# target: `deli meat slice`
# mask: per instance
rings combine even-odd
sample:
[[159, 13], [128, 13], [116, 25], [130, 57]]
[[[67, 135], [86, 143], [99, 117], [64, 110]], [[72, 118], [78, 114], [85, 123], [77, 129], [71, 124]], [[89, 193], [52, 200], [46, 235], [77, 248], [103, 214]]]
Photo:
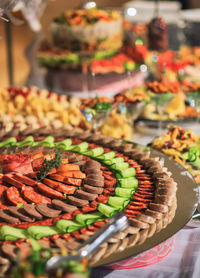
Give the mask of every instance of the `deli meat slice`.
[[67, 185], [57, 181], [54, 181], [50, 179], [44, 178], [43, 183], [44, 183], [52, 188], [53, 188], [59, 191], [60, 192], [67, 194], [74, 194], [74, 193], [76, 189], [76, 187], [74, 186]]
[[23, 208], [19, 208], [15, 206], [9, 206], [7, 210], [14, 216], [19, 218], [21, 221], [26, 222], [34, 222], [35, 219], [32, 217], [30, 217], [24, 214], [26, 213], [24, 209]]
[[56, 208], [61, 210], [65, 212], [74, 212], [77, 208], [76, 206], [70, 205], [64, 202], [65, 201], [57, 200], [52, 200], [52, 205]]
[[97, 194], [91, 193], [81, 190], [77, 190], [77, 197], [78, 197], [85, 200], [91, 201], [95, 200], [98, 196]]
[[9, 187], [3, 186], [5, 185], [0, 184], [0, 209], [4, 209], [7, 208], [8, 203], [6, 201], [5, 194], [4, 194], [8, 188]]
[[22, 189], [22, 193], [24, 197], [28, 202], [35, 203], [51, 203], [51, 199], [47, 198], [49, 197], [44, 196], [37, 192], [36, 193], [35, 189], [32, 187], [27, 186]]
[[25, 210], [27, 214], [37, 219], [38, 220], [42, 220], [43, 218], [43, 216], [36, 210], [34, 205], [30, 204], [26, 204], [28, 205], [24, 205], [23, 209]]
[[101, 187], [97, 187], [85, 184], [83, 185], [85, 186], [83, 186], [85, 190], [91, 193], [101, 194], [102, 193], [104, 189]]
[[12, 174], [5, 174], [3, 177], [3, 181], [9, 184], [21, 189], [24, 185], [23, 183], [19, 181], [14, 179]]
[[78, 207], [82, 207], [83, 206], [88, 205], [88, 201], [86, 200], [80, 199], [73, 196], [69, 196], [68, 199], [68, 201], [69, 203]]
[[82, 180], [80, 179], [75, 178], [71, 178], [65, 177], [59, 174], [54, 174], [50, 175], [51, 178], [57, 181], [58, 181], [72, 185], [79, 186], [81, 186]]
[[18, 189], [15, 187], [13, 186], [9, 188], [6, 191], [6, 196], [8, 200], [8, 201], [17, 206], [19, 204], [26, 204], [27, 202], [23, 199], [21, 198], [20, 193]]
[[18, 218], [11, 216], [5, 212], [7, 210], [0, 209], [0, 219], [1, 219], [6, 222], [12, 224], [18, 223], [20, 222]]
[[104, 181], [97, 179], [86, 178], [84, 181], [86, 183], [93, 186], [102, 187], [104, 186]]
[[32, 160], [31, 156], [27, 154], [17, 153], [16, 154], [6, 155], [5, 155], [3, 160], [1, 162], [1, 166], [4, 174], [5, 173], [15, 172], [20, 173], [27, 174], [31, 172], [33, 172], [31, 161]]
[[54, 209], [52, 208], [47, 204], [44, 204], [40, 203], [42, 204], [38, 204], [37, 203], [36, 208], [39, 212], [40, 213], [46, 217], [54, 218], [58, 216], [61, 212], [61, 210]]
[[37, 185], [37, 181], [34, 180], [30, 178], [23, 175], [24, 174], [17, 173], [12, 175], [14, 176], [13, 177], [14, 179], [19, 181], [25, 184], [26, 185], [34, 186]]
[[52, 187], [46, 186], [46, 185], [42, 183], [38, 183], [37, 186], [39, 190], [40, 191], [47, 196], [52, 198], [65, 199], [65, 196], [60, 192], [51, 188]]
[[80, 171], [76, 170], [72, 171], [68, 171], [62, 172], [58, 172], [59, 174], [65, 177], [74, 178], [83, 179], [87, 176], [85, 174]]

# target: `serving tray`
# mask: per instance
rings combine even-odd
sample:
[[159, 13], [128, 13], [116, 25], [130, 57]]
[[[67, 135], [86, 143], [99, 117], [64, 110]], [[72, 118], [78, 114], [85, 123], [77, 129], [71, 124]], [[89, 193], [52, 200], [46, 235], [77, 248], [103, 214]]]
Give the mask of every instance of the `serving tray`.
[[144, 243], [138, 246], [130, 247], [119, 253], [115, 253], [108, 257], [99, 261], [99, 262], [91, 266], [95, 267], [100, 266], [112, 263], [134, 256], [151, 248], [159, 244], [173, 236], [177, 232], [184, 227], [191, 218], [197, 206], [198, 200], [198, 187], [191, 174], [181, 165], [176, 162], [171, 158], [162, 153], [157, 151], [153, 149], [150, 149], [151, 157], [159, 157], [164, 160], [164, 164], [172, 174], [172, 176], [177, 183], [177, 208], [175, 216], [172, 222], [164, 229], [150, 238], [146, 239]]

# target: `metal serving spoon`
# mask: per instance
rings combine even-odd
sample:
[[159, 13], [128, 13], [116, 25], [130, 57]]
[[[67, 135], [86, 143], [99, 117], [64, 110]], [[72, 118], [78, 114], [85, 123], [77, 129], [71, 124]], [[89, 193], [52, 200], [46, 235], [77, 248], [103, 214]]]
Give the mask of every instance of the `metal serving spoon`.
[[200, 218], [200, 203], [198, 203], [197, 207], [192, 217], [193, 220], [196, 220], [199, 216]]
[[105, 242], [110, 238], [116, 234], [124, 230], [129, 225], [127, 217], [121, 212], [119, 212], [113, 216], [107, 224], [106, 224], [97, 232], [91, 237], [77, 250], [77, 255], [57, 256], [53, 257], [48, 260], [46, 264], [46, 272], [50, 272], [54, 271], [59, 268], [63, 268], [65, 267], [67, 262], [71, 260], [75, 261], [79, 261], [89, 256], [99, 248], [101, 244]]

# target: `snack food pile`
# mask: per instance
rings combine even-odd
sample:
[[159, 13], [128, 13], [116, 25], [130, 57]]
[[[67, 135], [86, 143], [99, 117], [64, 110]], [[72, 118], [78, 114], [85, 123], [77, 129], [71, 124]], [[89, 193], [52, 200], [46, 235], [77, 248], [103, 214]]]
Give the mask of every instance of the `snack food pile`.
[[152, 142], [152, 147], [172, 157], [176, 161], [185, 167], [193, 176], [196, 182], [199, 183], [200, 181], [200, 136], [196, 134], [190, 129], [186, 130], [178, 126], [172, 125], [168, 127], [168, 132], [156, 138]]

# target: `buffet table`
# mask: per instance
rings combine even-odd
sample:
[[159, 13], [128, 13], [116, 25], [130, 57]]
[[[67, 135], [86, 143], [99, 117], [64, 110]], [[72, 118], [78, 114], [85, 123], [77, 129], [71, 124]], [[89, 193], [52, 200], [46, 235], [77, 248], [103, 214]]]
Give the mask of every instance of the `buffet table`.
[[[91, 278], [100, 278], [104, 277], [108, 278], [139, 277], [142, 273], [142, 278], [155, 278], [157, 277], [162, 278], [171, 277], [175, 278], [182, 277], [186, 277], [195, 278], [200, 277], [200, 267], [199, 263], [200, 257], [200, 221], [190, 221], [186, 226], [175, 234], [171, 239], [173, 242], [172, 251], [168, 255], [158, 262], [144, 267], [136, 268], [131, 268], [131, 262], [126, 264], [127, 269], [109, 269], [105, 267], [100, 267], [92, 269]], [[143, 134], [136, 129], [133, 140], [136, 143], [145, 145], [151, 142], [155, 135], [151, 134]], [[190, 127], [196, 129], [197, 125], [194, 124]]]
[[200, 244], [199, 246], [200, 238], [200, 221], [199, 224], [196, 224], [196, 227], [187, 225], [174, 236], [174, 243], [172, 252], [159, 262], [145, 267], [132, 269], [114, 270], [107, 269], [102, 267], [93, 269], [92, 272], [91, 277], [100, 278], [104, 277], [109, 278], [136, 277], [142, 276], [144, 278], [153, 278], [157, 277], [162, 278], [171, 277], [175, 278], [182, 277], [186, 277], [195, 278], [200, 277], [200, 267], [199, 263], [200, 257]]

